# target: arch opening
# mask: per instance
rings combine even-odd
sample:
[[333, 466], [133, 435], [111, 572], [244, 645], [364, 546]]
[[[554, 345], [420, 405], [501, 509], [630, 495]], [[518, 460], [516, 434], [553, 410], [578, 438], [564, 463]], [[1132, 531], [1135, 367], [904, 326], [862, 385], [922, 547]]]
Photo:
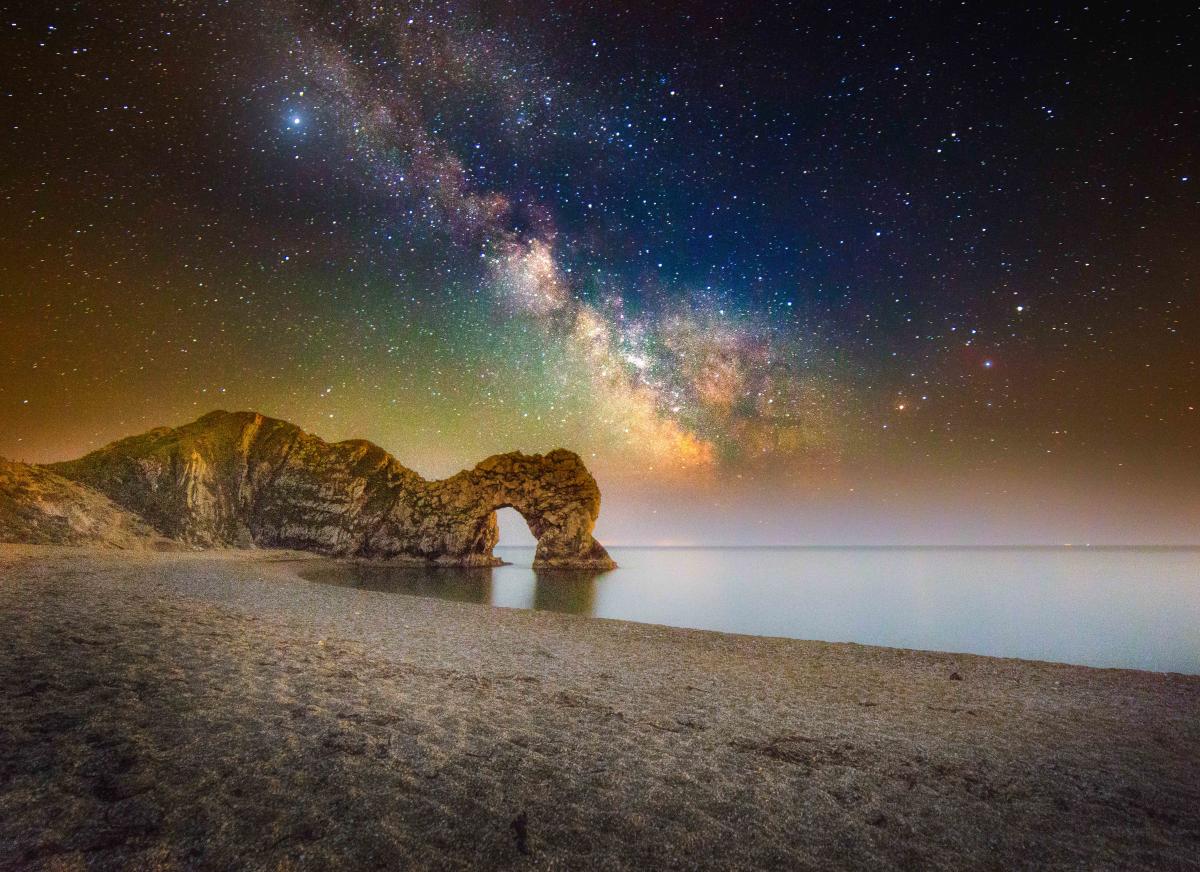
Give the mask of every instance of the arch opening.
[[493, 550], [494, 554], [507, 562], [524, 566], [532, 565], [538, 540], [533, 534], [527, 521], [518, 510], [510, 506], [504, 506], [495, 510], [499, 538]]

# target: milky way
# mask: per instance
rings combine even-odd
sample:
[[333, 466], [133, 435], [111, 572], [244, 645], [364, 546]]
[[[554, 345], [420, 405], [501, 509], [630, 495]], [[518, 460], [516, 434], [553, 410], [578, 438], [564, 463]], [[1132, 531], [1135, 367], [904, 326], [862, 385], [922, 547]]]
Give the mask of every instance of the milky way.
[[216, 407], [261, 409], [333, 438], [370, 437], [428, 475], [444, 475], [491, 452], [572, 447], [604, 483], [610, 539], [1058, 541], [1080, 537], [1187, 540], [1197, 520], [1200, 309], [1196, 302], [1198, 117], [1193, 12], [1009, 9], [987, 5], [806, 8], [794, 3], [619, 4], [277, 0], [256, 4], [114, 0], [101, 13], [71, 4], [28, 4], [5, 19], [6, 100], [0, 257], [0, 453], [30, 460], [59, 459], [149, 426], [181, 422]]
[[[330, 28], [323, 21], [304, 27], [307, 17], [292, 7], [298, 53], [309, 92], [297, 91], [295, 100], [308, 100], [337, 121], [337, 134], [360, 169], [364, 183], [388, 191], [406, 217], [445, 231], [455, 245], [478, 247], [488, 266], [486, 293], [505, 312], [533, 319], [546, 337], [528, 350], [539, 355], [545, 342], [565, 343], [567, 356], [578, 364], [583, 379], [557, 388], [585, 392], [593, 404], [593, 418], [607, 429], [610, 440], [626, 443], [662, 470], [696, 471], [720, 465], [741, 467], [781, 453], [792, 462], [782, 468], [789, 472], [837, 457], [832, 411], [838, 391], [817, 375], [806, 356], [762, 318], [729, 316], [712, 295], [687, 287], [672, 289], [667, 308], [656, 306], [631, 318], [626, 311], [627, 289], [609, 285], [599, 301], [588, 301], [579, 294], [580, 282], [561, 268], [556, 254], [560, 233], [553, 220], [553, 203], [516, 203], [511, 195], [479, 185], [454, 149], [430, 130], [442, 103], [421, 98], [432, 89], [453, 100], [455, 89], [481, 88], [486, 97], [505, 107], [500, 129], [530, 124], [528, 106], [574, 99], [560, 89], [536, 91], [520, 80], [512, 50], [477, 32], [458, 33], [453, 12], [399, 17], [393, 7], [376, 7], [353, 14], [345, 26]], [[370, 48], [356, 53], [345, 42]]]

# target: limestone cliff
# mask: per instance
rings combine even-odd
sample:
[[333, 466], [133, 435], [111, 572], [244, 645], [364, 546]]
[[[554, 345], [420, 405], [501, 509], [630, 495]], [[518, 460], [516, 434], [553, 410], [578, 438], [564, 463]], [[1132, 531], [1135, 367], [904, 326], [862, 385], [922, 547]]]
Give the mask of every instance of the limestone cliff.
[[0, 542], [21, 542], [31, 544], [86, 545], [125, 549], [161, 548], [170, 546], [152, 527], [134, 514], [115, 504], [104, 494], [42, 468], [21, 463], [0, 459]]
[[296, 548], [339, 556], [379, 557], [458, 565], [492, 565], [498, 562], [491, 552], [498, 538], [495, 510], [510, 505], [524, 516], [538, 541], [535, 568], [610, 568], [615, 565], [592, 534], [600, 505], [599, 487], [576, 454], [560, 449], [545, 455], [504, 454], [488, 458], [473, 468], [441, 481], [427, 481], [377, 446], [360, 439], [330, 444], [291, 424], [250, 412], [214, 412], [180, 428], [161, 428], [114, 443], [80, 459], [47, 467], [59, 476], [87, 485], [144, 519], [163, 535], [198, 546], [249, 545]]

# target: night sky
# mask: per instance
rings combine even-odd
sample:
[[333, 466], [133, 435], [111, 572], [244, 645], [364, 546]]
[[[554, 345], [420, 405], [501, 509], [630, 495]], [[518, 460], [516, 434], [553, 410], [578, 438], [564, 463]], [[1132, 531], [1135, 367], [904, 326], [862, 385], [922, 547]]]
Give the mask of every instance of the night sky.
[[605, 493], [598, 535], [608, 543], [1156, 543], [1200, 541], [1200, 164], [1199, 18], [1155, 4], [1006, 8], [1006, 4], [522, 3], [115, 1], [17, 3], [4, 13], [0, 179], [0, 454], [28, 461], [60, 460], [152, 426], [184, 423], [214, 408], [262, 410], [331, 439], [368, 437], [426, 476], [444, 476], [495, 452], [569, 447], [584, 456]]

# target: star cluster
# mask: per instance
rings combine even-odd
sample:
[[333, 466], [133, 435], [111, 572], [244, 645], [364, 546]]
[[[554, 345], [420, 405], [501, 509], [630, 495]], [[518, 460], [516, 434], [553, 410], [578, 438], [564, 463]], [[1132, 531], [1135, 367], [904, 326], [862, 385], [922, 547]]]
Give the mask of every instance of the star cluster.
[[[212, 408], [259, 408], [334, 438], [371, 437], [426, 474], [445, 474], [492, 451], [572, 446], [588, 459], [634, 533], [671, 493], [695, 513], [777, 516], [768, 539], [803, 539], [783, 521], [802, 501], [860, 520], [869, 539], [905, 499], [932, 502], [969, 492], [1012, 513], [1052, 501], [1063, 536], [1113, 529], [1103, 512], [1077, 523], [1065, 516], [1104, 493], [1113, 518], [1143, 515], [1144, 504], [1113, 494], [1150, 493], [1174, 520], [1138, 536], [1179, 538], [1195, 516], [1198, 378], [1196, 141], [1194, 13], [1090, 7], [1012, 10], [987, 5], [810, 7], [786, 3], [617, 4], [275, 0], [259, 4], [114, 0], [102, 14], [77, 3], [33, 4], [3, 21], [7, 77], [0, 246], [0, 454], [52, 460], [147, 426], [181, 421]], [[662, 536], [686, 529], [656, 516]]]

